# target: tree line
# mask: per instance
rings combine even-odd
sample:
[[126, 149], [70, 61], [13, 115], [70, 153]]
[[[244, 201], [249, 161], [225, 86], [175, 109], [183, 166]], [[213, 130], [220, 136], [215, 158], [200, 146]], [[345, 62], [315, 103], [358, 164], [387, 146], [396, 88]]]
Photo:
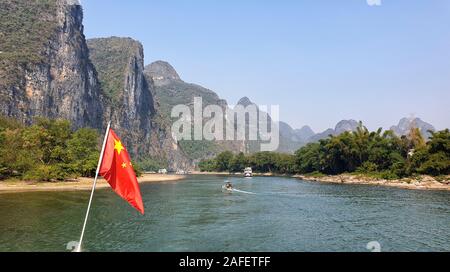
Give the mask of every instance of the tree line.
[[426, 142], [418, 128], [412, 128], [408, 135], [399, 137], [391, 131], [385, 131], [381, 129], [371, 132], [361, 124], [355, 132], [346, 132], [337, 136], [333, 136], [315, 143], [311, 143], [301, 148], [293, 155], [270, 152], [261, 152], [248, 155], [223, 152], [215, 158], [202, 161], [199, 165], [200, 170], [206, 172], [240, 172], [246, 167], [252, 167], [254, 171], [264, 173], [268, 172], [280, 174], [315, 174], [336, 175], [346, 173], [359, 173], [389, 179], [396, 179], [423, 174], [435, 176], [450, 175], [450, 134], [449, 129], [437, 132], [432, 132], [431, 138]]
[[64, 180], [81, 176], [86, 177], [92, 177], [95, 173], [99, 156], [99, 149], [100, 141], [98, 132], [94, 129], [84, 128], [74, 131], [71, 128], [70, 122], [62, 120], [52, 120], [41, 118], [37, 118], [34, 124], [30, 126], [25, 126], [14, 120], [1, 117], [0, 122], [0, 180], [13, 178], [17, 179], [43, 181], [60, 180]]
[[[423, 174], [435, 176], [450, 175], [450, 134], [449, 129], [432, 133], [431, 137], [427, 142], [418, 129], [413, 128], [407, 136], [398, 137], [391, 131], [379, 131], [371, 132], [361, 124], [355, 132], [346, 132], [338, 136], [333, 136], [315, 143], [311, 143], [301, 148], [294, 155], [270, 152], [262, 152], [251, 154], [224, 152], [212, 159], [202, 161], [199, 165], [200, 170], [206, 172], [242, 172], [245, 167], [251, 167], [255, 172], [283, 174], [318, 174], [335, 175], [345, 173], [358, 173], [390, 179], [394, 179]], [[37, 118], [33, 125], [25, 126], [12, 119], [0, 117], [0, 180], [9, 179], [33, 180], [40, 181], [65, 180], [82, 176], [91, 177], [95, 174], [100, 150], [101, 140], [98, 131], [88, 128], [72, 130], [70, 122], [62, 120], [53, 120]], [[140, 169], [157, 169], [168, 163], [147, 158], [135, 164], [135, 170], [138, 175], [141, 173]]]
[[[14, 119], [0, 116], [0, 181], [10, 179], [32, 181], [61, 181], [83, 177], [94, 177], [98, 162], [103, 139], [97, 130], [90, 128], [84, 128], [73, 130], [70, 122], [65, 120], [57, 120], [42, 118], [36, 118], [32, 126], [26, 126]], [[161, 162], [149, 159], [133, 163], [136, 175], [141, 176], [143, 167], [152, 167], [156, 169]]]

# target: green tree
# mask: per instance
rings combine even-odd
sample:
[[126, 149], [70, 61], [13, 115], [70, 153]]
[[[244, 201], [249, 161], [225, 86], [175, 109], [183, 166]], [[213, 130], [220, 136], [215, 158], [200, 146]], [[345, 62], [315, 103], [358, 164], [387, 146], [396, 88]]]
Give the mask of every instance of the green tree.
[[295, 164], [295, 156], [288, 154], [276, 154], [275, 167], [276, 168], [275, 172], [282, 174], [291, 174], [295, 173], [296, 169]]
[[413, 158], [417, 156], [420, 158], [415, 159], [420, 162], [420, 165], [416, 171], [423, 174], [427, 174], [435, 176], [444, 175], [450, 175], [450, 132], [447, 128], [446, 130], [434, 133], [433, 132], [431, 138], [427, 145], [428, 154], [423, 154], [424, 151], [418, 154], [414, 154]]
[[7, 129], [0, 133], [2, 135], [1, 138], [2, 143], [0, 147], [0, 153], [2, 154], [0, 157], [0, 164], [2, 169], [1, 178], [3, 179], [11, 177], [20, 177], [21, 174], [32, 169], [36, 162], [38, 158], [34, 152], [36, 150], [27, 150], [24, 146], [24, 142], [22, 136], [22, 130], [18, 129], [11, 130]]
[[62, 120], [51, 120], [42, 118], [38, 118], [32, 126], [25, 127], [17, 124], [6, 119], [0, 119], [0, 151], [2, 155], [0, 158], [0, 179], [12, 178], [19, 178], [27, 180], [45, 181], [60, 180], [64, 180], [70, 177], [87, 176], [92, 176], [96, 168], [99, 154], [99, 140], [97, 132], [91, 129], [81, 129], [77, 131], [73, 131], [69, 122]]
[[99, 135], [97, 131], [92, 129], [87, 128], [83, 128], [73, 133], [72, 138], [67, 141], [67, 148], [68, 164], [67, 170], [74, 174], [80, 175], [86, 177], [94, 177], [97, 166], [100, 152], [99, 147]]
[[244, 152], [243, 154], [242, 152], [233, 157], [232, 161], [231, 159], [230, 167], [230, 171], [235, 173], [237, 172], [241, 172], [247, 167], [248, 163], [247, 158], [246, 159]]
[[296, 171], [305, 174], [315, 172], [323, 172], [324, 168], [321, 164], [323, 157], [324, 153], [322, 149], [323, 149], [323, 145], [320, 143], [311, 143], [300, 149], [295, 153], [295, 157]]
[[228, 171], [230, 171], [230, 167], [232, 160], [234, 156], [232, 152], [228, 151], [226, 151], [221, 153], [217, 156], [216, 161], [217, 171], [223, 172]]
[[273, 173], [276, 168], [274, 156], [275, 153], [267, 152], [259, 152], [252, 155], [249, 160], [252, 165], [252, 167], [256, 172], [267, 173]]
[[201, 172], [212, 172], [217, 171], [218, 168], [217, 167], [216, 160], [214, 159], [211, 159], [207, 160], [202, 160], [198, 165]]

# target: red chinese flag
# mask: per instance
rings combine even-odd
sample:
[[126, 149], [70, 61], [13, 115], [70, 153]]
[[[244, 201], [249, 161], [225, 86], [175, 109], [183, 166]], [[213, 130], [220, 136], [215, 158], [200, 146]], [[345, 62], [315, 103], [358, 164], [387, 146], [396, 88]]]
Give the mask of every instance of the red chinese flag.
[[128, 153], [118, 136], [110, 129], [108, 136], [100, 169], [100, 175], [106, 179], [116, 193], [129, 203], [140, 212], [144, 215], [144, 207], [138, 182]]

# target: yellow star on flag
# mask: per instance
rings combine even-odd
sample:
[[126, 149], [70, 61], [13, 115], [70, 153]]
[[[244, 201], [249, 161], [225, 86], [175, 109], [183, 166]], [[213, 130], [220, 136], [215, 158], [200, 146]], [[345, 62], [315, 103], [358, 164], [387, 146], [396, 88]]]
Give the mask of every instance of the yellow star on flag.
[[127, 166], [128, 165], [124, 162], [122, 165], [122, 168], [126, 168]]
[[114, 149], [117, 150], [117, 151], [120, 156], [121, 151], [125, 149], [124, 148], [121, 142], [122, 141], [118, 141], [114, 140], [115, 144]]

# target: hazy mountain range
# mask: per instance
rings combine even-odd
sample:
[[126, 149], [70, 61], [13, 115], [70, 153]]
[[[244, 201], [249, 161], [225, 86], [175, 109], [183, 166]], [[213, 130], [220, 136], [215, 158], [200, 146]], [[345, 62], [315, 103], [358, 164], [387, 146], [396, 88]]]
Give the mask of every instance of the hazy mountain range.
[[[330, 135], [335, 136], [339, 135], [347, 131], [352, 132], [356, 131], [360, 124], [357, 120], [343, 120], [338, 122], [334, 128], [330, 128], [320, 133], [315, 133], [308, 125], [300, 129], [294, 129], [284, 122], [280, 122], [280, 134], [288, 136], [291, 141], [298, 143], [305, 144], [319, 141], [320, 140], [328, 138]], [[393, 126], [390, 128], [396, 135], [401, 136], [408, 135], [412, 128], [419, 128], [424, 138], [428, 140], [431, 135], [430, 131], [436, 131], [434, 126], [418, 118], [404, 118], [400, 120], [398, 125]]]

